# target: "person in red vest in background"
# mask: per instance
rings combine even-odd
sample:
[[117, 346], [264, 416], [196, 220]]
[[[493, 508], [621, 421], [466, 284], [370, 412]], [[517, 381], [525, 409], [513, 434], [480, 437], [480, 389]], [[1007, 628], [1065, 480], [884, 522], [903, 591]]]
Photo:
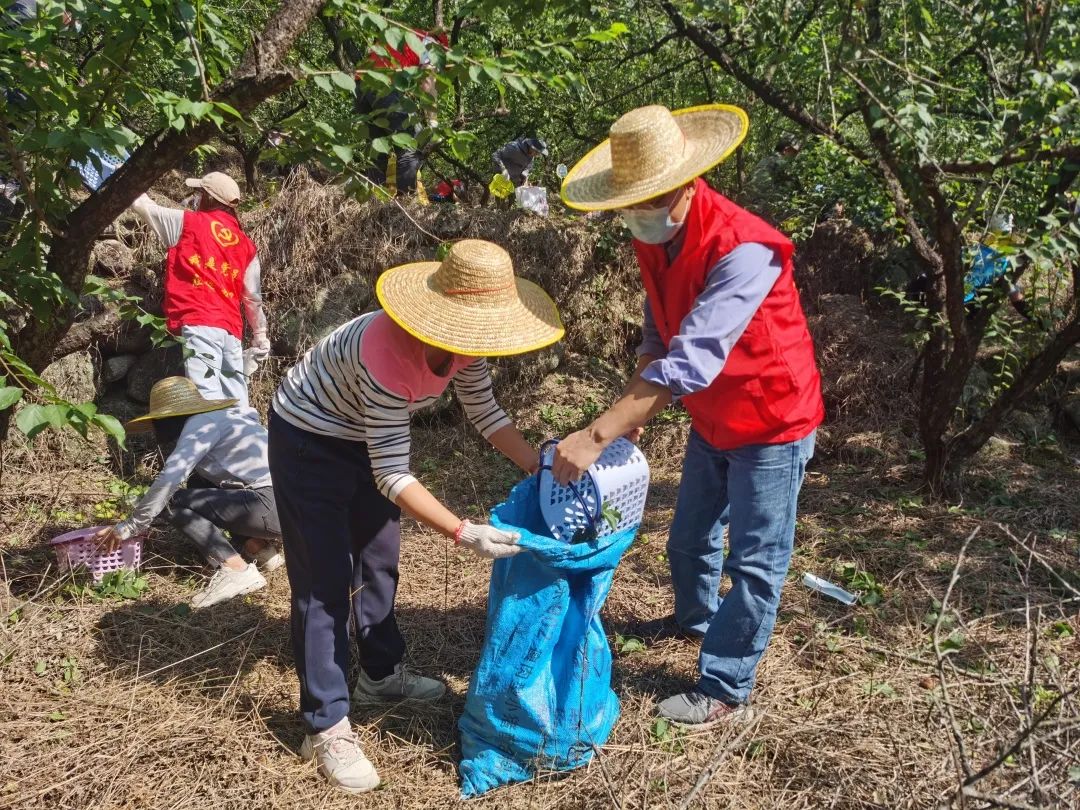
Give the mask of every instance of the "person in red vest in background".
[[[253, 242], [243, 233], [235, 209], [241, 197], [238, 184], [223, 172], [211, 172], [203, 177], [186, 179], [186, 186], [199, 190], [194, 212], [159, 206], [144, 193], [132, 205], [132, 210], [150, 226], [168, 250], [165, 269], [163, 310], [168, 330], [186, 341], [185, 372], [206, 399], [236, 399], [240, 407], [249, 407], [247, 377], [270, 350], [261, 292], [261, 268]], [[252, 345], [247, 353], [248, 365], [246, 371], [242, 346], [244, 315], [252, 332]]]
[[[631, 233], [647, 298], [638, 366], [619, 400], [588, 427], [565, 438], [556, 449], [553, 473], [561, 483], [577, 479], [616, 437], [637, 439], [645, 423], [674, 400], [680, 400], [693, 420], [667, 549], [674, 593], [674, 615], [639, 625], [641, 636], [700, 639], [699, 680], [693, 689], [660, 702], [659, 715], [677, 723], [700, 728], [724, 721], [745, 722], [753, 716], [748, 701], [757, 668], [770, 638], [793, 548], [798, 494], [824, 412], [813, 345], [793, 277], [793, 244], [782, 233], [713, 190], [700, 176], [732, 154], [747, 134], [747, 116], [740, 108], [713, 104], [675, 112], [655, 105], [629, 111], [610, 128], [610, 138], [587, 154], [565, 177], [561, 195], [569, 207], [587, 211], [618, 209]], [[723, 572], [731, 578], [731, 588], [722, 599], [718, 593]], [[728, 533], [728, 557], [724, 552], [724, 528]]]
[[[431, 100], [421, 105], [396, 89], [366, 90], [358, 84], [355, 106], [357, 114], [385, 119], [385, 126], [373, 122], [368, 125], [371, 140], [382, 137], [389, 138], [399, 133], [417, 136], [423, 127], [413, 123], [418, 115], [423, 115], [428, 127], [434, 129], [437, 125], [437, 89], [430, 51], [437, 47], [448, 48], [448, 40], [445, 34], [435, 36], [420, 30], [413, 31], [425, 47], [419, 54], [406, 44], [399, 50], [386, 46], [387, 56], [373, 52], [369, 54], [366, 65], [356, 71], [356, 79], [361, 80], [366, 68], [397, 69], [423, 68], [424, 74], [418, 86]], [[397, 161], [396, 176], [396, 189], [398, 194], [415, 192], [417, 176], [425, 157], [421, 150], [394, 146]], [[369, 180], [380, 185], [385, 185], [389, 153], [381, 153], [367, 175]]]

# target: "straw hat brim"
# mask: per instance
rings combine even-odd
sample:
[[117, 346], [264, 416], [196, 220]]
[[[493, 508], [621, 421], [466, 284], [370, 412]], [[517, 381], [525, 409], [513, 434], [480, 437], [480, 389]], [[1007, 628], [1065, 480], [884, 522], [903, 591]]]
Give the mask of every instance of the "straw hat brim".
[[464, 356], [491, 357], [516, 355], [546, 347], [561, 339], [565, 331], [554, 302], [542, 288], [531, 282], [515, 277], [518, 300], [500, 306], [475, 306], [443, 294], [431, 283], [440, 262], [418, 262], [395, 267], [385, 271], [377, 281], [376, 292], [379, 302], [391, 319], [413, 336], [432, 346]]
[[124, 425], [127, 433], [138, 433], [147, 431], [151, 429], [153, 420], [170, 418], [180, 416], [188, 416], [225, 409], [237, 404], [238, 399], [227, 399], [223, 400], [207, 400], [201, 405], [193, 403], [190, 407], [169, 408], [156, 412], [151, 412], [131, 420]]
[[568, 207], [585, 211], [608, 210], [628, 207], [667, 193], [702, 175], [729, 157], [745, 139], [749, 125], [748, 116], [742, 109], [731, 105], [714, 104], [692, 107], [671, 112], [686, 138], [683, 159], [659, 176], [645, 177], [625, 188], [616, 190], [613, 181], [610, 138], [604, 141], [584, 156], [568, 173], [562, 184], [561, 197]]

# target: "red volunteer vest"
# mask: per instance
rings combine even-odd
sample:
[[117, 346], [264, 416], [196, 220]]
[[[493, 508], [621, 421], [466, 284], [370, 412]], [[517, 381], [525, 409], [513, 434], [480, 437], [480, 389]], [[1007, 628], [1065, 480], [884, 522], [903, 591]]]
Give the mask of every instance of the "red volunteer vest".
[[244, 286], [244, 273], [256, 253], [255, 246], [241, 230], [237, 219], [229, 212], [220, 209], [208, 212], [185, 212], [180, 241], [167, 253], [163, 307], [167, 328], [177, 334], [182, 326], [206, 326], [220, 328], [242, 340], [243, 325], [240, 304]]
[[673, 262], [669, 263], [664, 246], [633, 242], [654, 319], [661, 338], [667, 347], [704, 287], [709, 270], [725, 255], [742, 243], [761, 243], [774, 250], [782, 259], [781, 274], [732, 350], [721, 373], [708, 388], [682, 398], [695, 429], [715, 448], [728, 450], [751, 444], [777, 444], [802, 439], [822, 422], [824, 414], [819, 375], [812, 342], [793, 277], [793, 243], [777, 230], [716, 192], [699, 177], [685, 228], [684, 244]]

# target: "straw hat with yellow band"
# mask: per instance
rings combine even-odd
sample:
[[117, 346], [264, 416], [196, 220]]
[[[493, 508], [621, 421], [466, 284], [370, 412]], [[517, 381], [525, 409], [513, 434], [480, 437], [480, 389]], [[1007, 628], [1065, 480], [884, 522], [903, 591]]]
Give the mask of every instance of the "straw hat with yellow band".
[[378, 300], [388, 315], [405, 330], [427, 344], [464, 356], [502, 356], [519, 354], [548, 346], [562, 338], [564, 331], [555, 303], [538, 285], [514, 276], [512, 262], [506, 251], [493, 243], [480, 240], [463, 240], [453, 244], [443, 262], [418, 262], [391, 268], [379, 277], [376, 288]]
[[203, 397], [193, 382], [186, 377], [174, 376], [157, 381], [151, 389], [149, 400], [149, 412], [126, 423], [125, 428], [129, 434], [151, 430], [153, 420], [182, 416], [189, 416], [228, 408], [236, 404], [237, 399], [210, 400]]
[[625, 114], [612, 125], [609, 138], [593, 149], [572, 168], [563, 181], [561, 196], [569, 207], [586, 211], [625, 208], [667, 193], [703, 174], [730, 156], [745, 138], [748, 128], [748, 117], [742, 109], [731, 105], [713, 104], [672, 111], [663, 106], [653, 105], [635, 109]]

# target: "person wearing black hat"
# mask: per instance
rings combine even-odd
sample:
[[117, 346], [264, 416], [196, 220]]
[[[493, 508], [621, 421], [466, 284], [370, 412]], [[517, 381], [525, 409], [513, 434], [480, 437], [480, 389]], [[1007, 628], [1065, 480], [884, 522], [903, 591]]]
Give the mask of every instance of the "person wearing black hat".
[[515, 187], [527, 184], [529, 173], [536, 157], [540, 155], [547, 156], [549, 152], [545, 141], [536, 137], [523, 137], [509, 142], [493, 153], [493, 166], [496, 174], [500, 174], [513, 183]]

